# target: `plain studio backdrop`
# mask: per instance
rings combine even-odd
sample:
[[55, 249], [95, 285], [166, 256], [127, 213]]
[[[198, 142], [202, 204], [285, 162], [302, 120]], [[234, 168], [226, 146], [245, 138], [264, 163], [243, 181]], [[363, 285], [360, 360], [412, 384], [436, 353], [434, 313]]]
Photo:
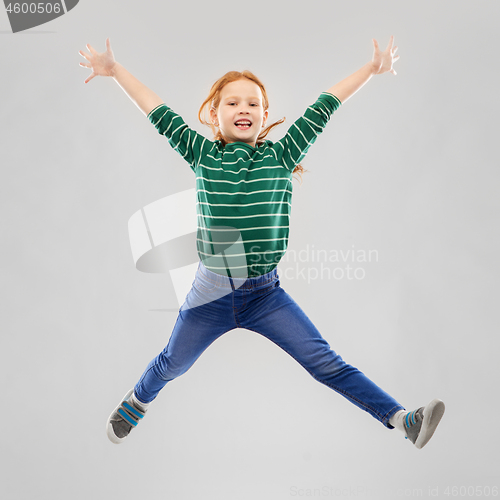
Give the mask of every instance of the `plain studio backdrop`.
[[[1, 498], [63, 500], [153, 498], [157, 499], [274, 500], [351, 497], [377, 499], [492, 496], [499, 495], [498, 364], [498, 115], [499, 4], [493, 1], [264, 1], [176, 2], [83, 0], [69, 13], [45, 25], [12, 35], [5, 8], [0, 8], [2, 273], [1, 278]], [[411, 410], [437, 397], [446, 402], [446, 413], [431, 442], [422, 451], [314, 379], [289, 356], [265, 338], [246, 330], [233, 330], [214, 342], [185, 375], [165, 386], [138, 429], [119, 447], [108, 442], [105, 421], [126, 391], [134, 385], [150, 360], [167, 344], [179, 307], [169, 275], [141, 273], [133, 264], [127, 224], [132, 214], [154, 201], [194, 187], [194, 173], [112, 79], [98, 77], [84, 85], [90, 70], [78, 66], [88, 42], [101, 53], [109, 36], [117, 60], [154, 91], [192, 127], [212, 139], [210, 130], [197, 122], [197, 111], [213, 82], [227, 71], [249, 69], [262, 79], [270, 96], [270, 120], [287, 119], [269, 138], [276, 141], [321, 93], [371, 60], [373, 37], [384, 50], [392, 33], [399, 48], [398, 75], [376, 76], [336, 112], [305, 159], [303, 182], [295, 181], [289, 249], [279, 268], [282, 287], [292, 295], [335, 350]]]

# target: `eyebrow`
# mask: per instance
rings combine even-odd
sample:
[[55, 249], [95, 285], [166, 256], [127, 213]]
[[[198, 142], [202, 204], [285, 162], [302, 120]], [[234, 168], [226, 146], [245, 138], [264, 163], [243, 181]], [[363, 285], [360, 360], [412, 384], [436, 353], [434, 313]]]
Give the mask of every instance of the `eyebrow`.
[[[224, 98], [225, 100], [234, 99], [238, 99], [241, 97], [237, 96], [232, 96]], [[260, 98], [255, 96], [252, 96], [248, 99], [253, 100], [261, 101], [260, 100]]]

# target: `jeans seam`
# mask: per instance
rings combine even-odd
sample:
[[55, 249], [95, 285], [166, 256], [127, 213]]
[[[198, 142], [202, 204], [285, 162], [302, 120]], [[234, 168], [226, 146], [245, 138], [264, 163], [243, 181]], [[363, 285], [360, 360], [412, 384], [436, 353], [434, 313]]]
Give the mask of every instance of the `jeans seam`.
[[238, 318], [237, 309], [237, 308], [235, 305], [235, 292], [233, 289], [231, 293], [232, 297], [232, 303], [233, 315], [235, 322], [238, 327], [238, 328], [242, 328]]

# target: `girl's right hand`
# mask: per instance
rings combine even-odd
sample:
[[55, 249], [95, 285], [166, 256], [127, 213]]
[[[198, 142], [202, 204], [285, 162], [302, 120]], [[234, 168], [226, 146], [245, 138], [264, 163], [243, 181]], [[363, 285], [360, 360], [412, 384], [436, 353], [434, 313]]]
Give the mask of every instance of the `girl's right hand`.
[[80, 50], [79, 52], [89, 63], [79, 63], [80, 66], [92, 69], [91, 75], [84, 81], [87, 83], [96, 76], [114, 76], [114, 70], [116, 63], [110, 44], [109, 37], [106, 40], [106, 52], [102, 53], [98, 53], [95, 49], [88, 44], [86, 46], [91, 54], [87, 54]]

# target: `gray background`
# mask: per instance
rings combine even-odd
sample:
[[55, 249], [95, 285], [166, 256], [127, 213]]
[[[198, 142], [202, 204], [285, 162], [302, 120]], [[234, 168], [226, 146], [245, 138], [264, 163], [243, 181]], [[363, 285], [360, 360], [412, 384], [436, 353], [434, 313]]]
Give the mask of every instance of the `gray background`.
[[[2, 217], [1, 472], [3, 499], [210, 499], [371, 498], [446, 497], [446, 487], [485, 487], [499, 486], [498, 429], [498, 179], [498, 3], [493, 1], [345, 2], [324, 1], [176, 2], [82, 0], [74, 10], [50, 23], [13, 36], [3, 7], [0, 11]], [[168, 275], [141, 273], [134, 268], [128, 237], [128, 217], [147, 204], [195, 185], [192, 171], [111, 79], [97, 78], [85, 85], [89, 71], [78, 66], [86, 42], [103, 52], [108, 35], [117, 60], [157, 93], [194, 128], [212, 137], [197, 121], [197, 112], [212, 83], [228, 70], [249, 68], [263, 80], [270, 94], [270, 119], [288, 118], [269, 138], [278, 140], [318, 94], [371, 60], [373, 36], [384, 49], [392, 33], [399, 47], [396, 78], [389, 73], [375, 78], [335, 114], [303, 163], [309, 171], [295, 187], [289, 251], [376, 249], [379, 259], [362, 264], [364, 279], [304, 278], [295, 268], [320, 269], [312, 258], [283, 261], [283, 284], [336, 350], [411, 410], [438, 396], [448, 408], [432, 441], [421, 451], [312, 378], [299, 365], [268, 340], [244, 329], [232, 331], [213, 344], [186, 374], [164, 388], [144, 421], [124, 445], [112, 445], [105, 436], [105, 420], [148, 363], [166, 345], [177, 314], [158, 310], [178, 307]], [[323, 262], [329, 269], [346, 264]]]

